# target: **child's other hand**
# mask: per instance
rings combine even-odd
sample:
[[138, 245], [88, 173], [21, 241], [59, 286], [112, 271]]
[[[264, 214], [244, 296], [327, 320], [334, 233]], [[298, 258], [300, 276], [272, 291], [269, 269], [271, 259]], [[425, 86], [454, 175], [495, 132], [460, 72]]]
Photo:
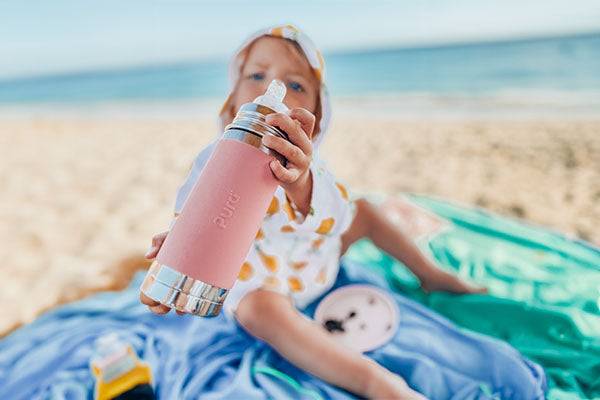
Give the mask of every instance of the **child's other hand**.
[[[144, 294], [145, 293], [140, 292], [140, 299], [143, 304], [147, 305], [150, 311], [156, 314], [162, 315], [168, 313], [170, 310], [170, 308], [152, 299]], [[148, 259], [153, 259], [157, 255], [165, 240], [168, 233], [168, 231], [155, 235], [152, 239], [152, 246], [146, 253], [144, 257]], [[181, 312], [176, 310], [177, 315], [185, 315]]]
[[316, 120], [314, 115], [305, 109], [301, 108], [294, 108], [288, 114], [282, 113], [269, 114], [266, 118], [267, 123], [284, 131], [289, 136], [290, 142], [278, 137], [267, 135], [263, 136], [263, 145], [279, 153], [287, 159], [286, 168], [277, 160], [273, 160], [270, 165], [271, 169], [283, 188], [290, 196], [301, 211], [305, 207], [307, 213], [310, 206], [310, 197], [312, 186], [312, 181], [310, 171], [310, 165], [312, 160], [313, 148], [311, 140]]
[[[142, 292], [140, 290], [140, 300], [143, 304], [147, 305], [149, 310], [154, 313], [160, 315], [167, 314], [171, 309], [171, 308], [156, 301], [147, 296]], [[177, 310], [175, 310], [178, 315], [184, 315], [184, 313]]]
[[144, 257], [148, 259], [152, 259], [155, 258], [158, 253], [164, 242], [168, 233], [168, 231], [166, 232], [160, 233], [156, 235], [152, 238], [152, 244], [149, 250], [145, 253]]
[[458, 277], [454, 275], [441, 270], [432, 265], [429, 270], [425, 273], [420, 274], [419, 279], [422, 289], [426, 292], [447, 292], [459, 294], [488, 294], [488, 289], [487, 288], [469, 283], [462, 280]]

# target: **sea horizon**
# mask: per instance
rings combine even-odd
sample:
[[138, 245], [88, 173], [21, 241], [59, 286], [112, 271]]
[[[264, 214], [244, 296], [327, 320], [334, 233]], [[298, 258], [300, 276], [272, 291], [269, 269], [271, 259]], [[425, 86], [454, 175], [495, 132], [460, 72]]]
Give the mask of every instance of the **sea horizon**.
[[[385, 108], [381, 113], [397, 111], [409, 115], [422, 115], [446, 109], [448, 115], [479, 114], [494, 114], [501, 116], [514, 114], [552, 116], [563, 109], [574, 117], [593, 117], [600, 108], [600, 40], [600, 33], [577, 35], [391, 49], [377, 49], [325, 54], [328, 89], [335, 103], [372, 109]], [[123, 107], [123, 114], [136, 110], [144, 114], [157, 112], [161, 115], [195, 115], [206, 105], [221, 103], [228, 95], [227, 61], [202, 61], [119, 69], [88, 71], [6, 80], [0, 80], [0, 115], [53, 112], [59, 110], [88, 113], [103, 109], [114, 115], [118, 107]], [[214, 116], [214, 107], [210, 106], [206, 114]]]

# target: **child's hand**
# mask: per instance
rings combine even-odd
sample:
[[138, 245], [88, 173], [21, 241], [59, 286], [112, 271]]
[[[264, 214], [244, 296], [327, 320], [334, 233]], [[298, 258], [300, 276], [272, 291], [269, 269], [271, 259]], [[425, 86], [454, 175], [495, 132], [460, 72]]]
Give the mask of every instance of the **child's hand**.
[[306, 215], [310, 208], [310, 202], [312, 187], [312, 177], [310, 173], [310, 165], [312, 160], [313, 148], [311, 140], [315, 122], [315, 116], [304, 108], [294, 108], [288, 114], [284, 113], [269, 114], [266, 118], [267, 123], [286, 132], [290, 140], [289, 142], [281, 138], [269, 135], [263, 136], [263, 145], [279, 153], [287, 159], [286, 168], [277, 160], [273, 160], [270, 165], [271, 169], [288, 195], [302, 213]]
[[[156, 301], [147, 296], [142, 292], [140, 292], [140, 299], [143, 304], [147, 305], [149, 310], [155, 314], [160, 315], [167, 314], [171, 309], [171, 308]], [[175, 310], [178, 315], [184, 315], [184, 313], [177, 310]]]
[[[162, 315], [168, 313], [170, 310], [170, 308], [152, 299], [144, 294], [145, 293], [140, 292], [140, 299], [142, 303], [148, 306], [149, 310], [156, 314]], [[158, 253], [164, 242], [169, 231], [155, 235], [152, 239], [152, 247], [148, 250], [144, 256], [145, 258], [150, 259], [154, 258]], [[184, 315], [184, 313], [176, 310], [177, 315]]]
[[144, 257], [148, 259], [153, 259], [157, 255], [165, 240], [168, 233], [168, 231], [166, 232], [160, 233], [156, 235], [152, 238], [152, 247], [145, 253]]

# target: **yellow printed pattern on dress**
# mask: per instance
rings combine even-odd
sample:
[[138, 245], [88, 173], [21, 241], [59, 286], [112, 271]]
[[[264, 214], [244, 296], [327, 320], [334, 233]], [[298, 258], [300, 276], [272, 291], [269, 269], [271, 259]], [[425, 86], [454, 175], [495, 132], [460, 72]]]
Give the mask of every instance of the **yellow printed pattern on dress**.
[[288, 284], [291, 291], [299, 291], [303, 290], [303, 286], [299, 278], [295, 277], [291, 277], [289, 278], [288, 279]]
[[325, 283], [326, 275], [326, 267], [322, 267], [316, 279], [316, 282], [319, 283]]
[[265, 286], [280, 287], [280, 283], [278, 279], [274, 277], [268, 277], [263, 281], [263, 285]]
[[283, 206], [283, 209], [286, 213], [288, 217], [288, 220], [292, 221], [296, 219], [296, 216], [294, 211], [290, 203], [289, 204], [289, 200], [286, 199], [286, 201]]
[[264, 253], [260, 250], [258, 250], [258, 252], [263, 262], [263, 263], [268, 270], [272, 272], [276, 272], [278, 269], [278, 265], [276, 256], [271, 256]]
[[319, 227], [315, 232], [321, 234], [325, 234], [329, 233], [334, 223], [334, 218], [329, 218], [322, 220], [322, 221]]
[[244, 263], [240, 272], [238, 276], [238, 279], [245, 281], [249, 279], [253, 274], [253, 269], [250, 264], [248, 262]]
[[273, 215], [278, 212], [279, 208], [279, 202], [277, 198], [278, 197], [273, 197], [273, 198], [266, 213], [269, 215]]
[[346, 188], [341, 184], [337, 182], [336, 181], [336, 186], [338, 187], [341, 192], [343, 198], [347, 200], [348, 200], [348, 196]]
[[299, 270], [305, 267], [309, 263], [307, 262], [296, 262], [291, 264], [294, 270]]

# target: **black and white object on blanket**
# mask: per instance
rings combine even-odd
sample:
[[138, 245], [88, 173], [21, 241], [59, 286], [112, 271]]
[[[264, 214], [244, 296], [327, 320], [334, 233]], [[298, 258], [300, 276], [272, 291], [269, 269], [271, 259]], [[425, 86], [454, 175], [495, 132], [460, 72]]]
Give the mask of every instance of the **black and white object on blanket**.
[[355, 284], [345, 286], [331, 292], [318, 305], [314, 315], [314, 320], [326, 329], [348, 347], [361, 353], [370, 351], [384, 344], [394, 336], [398, 328], [399, 320], [398, 308], [394, 301], [383, 291], [371, 285]]

